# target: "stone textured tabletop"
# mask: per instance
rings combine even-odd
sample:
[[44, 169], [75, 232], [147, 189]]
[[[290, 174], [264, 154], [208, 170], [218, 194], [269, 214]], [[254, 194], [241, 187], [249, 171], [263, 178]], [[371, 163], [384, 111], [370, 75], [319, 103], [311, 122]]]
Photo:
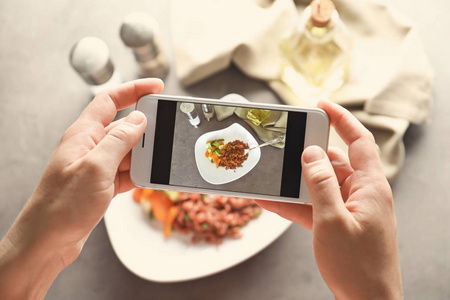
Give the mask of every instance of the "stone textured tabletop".
[[[137, 78], [137, 68], [132, 54], [121, 42], [119, 36], [120, 23], [126, 14], [136, 11], [145, 11], [155, 16], [161, 28], [163, 43], [172, 61], [168, 21], [170, 1], [158, 0], [107, 1], [103, 0], [81, 1], [55, 0], [42, 1], [2, 0], [0, 6], [0, 231], [3, 236], [33, 191], [48, 160], [64, 132], [92, 98], [85, 84], [70, 67], [68, 57], [72, 45], [83, 36], [96, 36], [104, 40], [110, 48], [113, 61], [125, 80]], [[418, 23], [425, 47], [436, 73], [435, 101], [431, 123], [423, 126], [411, 126], [405, 137], [406, 162], [397, 180], [393, 182], [405, 299], [450, 299], [450, 194], [449, 190], [450, 174], [450, 123], [448, 119], [450, 112], [450, 64], [448, 31], [450, 27], [450, 2], [445, 0], [428, 1], [391, 0], [396, 7]], [[311, 242], [311, 233], [297, 225], [293, 225], [282, 236], [266, 249], [238, 266], [209, 277], [188, 282], [161, 284], [146, 281], [135, 276], [123, 266], [114, 253], [108, 238], [104, 223], [100, 222], [93, 231], [79, 258], [59, 275], [47, 295], [48, 299], [333, 299], [332, 295], [323, 281], [314, 260]], [[279, 103], [279, 99], [261, 82], [249, 79], [233, 67], [189, 88], [182, 87], [176, 78], [172, 67], [165, 86], [165, 94], [218, 98], [230, 93], [238, 93], [249, 99], [269, 103]]]

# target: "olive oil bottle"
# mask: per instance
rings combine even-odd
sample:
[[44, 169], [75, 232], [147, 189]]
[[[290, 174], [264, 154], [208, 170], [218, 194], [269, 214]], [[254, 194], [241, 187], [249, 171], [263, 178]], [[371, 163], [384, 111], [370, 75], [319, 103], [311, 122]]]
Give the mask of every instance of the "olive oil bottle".
[[344, 24], [340, 19], [332, 0], [313, 0], [310, 5], [306, 8], [300, 18], [298, 25], [284, 36], [280, 43], [282, 57], [281, 64], [281, 79], [305, 104], [315, 105], [319, 98], [328, 97], [345, 82], [348, 74], [351, 55], [352, 41], [350, 34]]

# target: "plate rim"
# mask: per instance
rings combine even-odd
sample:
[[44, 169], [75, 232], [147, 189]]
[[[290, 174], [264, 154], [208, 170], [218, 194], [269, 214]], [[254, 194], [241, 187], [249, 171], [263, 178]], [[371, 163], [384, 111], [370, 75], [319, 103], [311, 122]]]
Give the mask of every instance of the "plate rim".
[[[105, 227], [113, 250], [119, 260], [125, 268], [138, 277], [148, 281], [162, 283], [169, 283], [184, 282], [204, 278], [228, 270], [253, 257], [265, 249], [279, 238], [293, 223], [274, 214], [266, 210], [263, 213], [273, 214], [273, 217], [280, 218], [283, 223], [278, 231], [270, 238], [263, 243], [259, 248], [249, 255], [241, 257], [229, 264], [209, 271], [205, 271], [202, 273], [190, 276], [183, 276], [179, 277], [175, 276], [171, 279], [165, 278], [159, 278], [143, 274], [139, 271], [135, 270], [127, 260], [122, 250], [118, 244], [118, 240], [112, 236], [114, 236], [113, 227], [109, 222], [114, 222], [111, 215], [114, 208], [111, 204], [104, 216]], [[129, 201], [133, 204], [139, 205], [133, 202], [132, 195], [132, 190], [118, 195], [111, 201]], [[127, 199], [119, 199], [121, 198], [129, 198]], [[227, 239], [223, 242], [226, 243]], [[138, 210], [141, 210], [140, 206]], [[241, 238], [245, 238], [245, 234], [244, 236]]]

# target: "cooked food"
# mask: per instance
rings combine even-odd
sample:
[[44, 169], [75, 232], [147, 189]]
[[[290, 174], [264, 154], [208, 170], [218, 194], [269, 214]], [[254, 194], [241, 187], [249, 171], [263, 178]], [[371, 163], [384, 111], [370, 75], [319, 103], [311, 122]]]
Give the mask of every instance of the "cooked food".
[[214, 139], [216, 140], [208, 141], [206, 144], [207, 151], [206, 151], [205, 155], [209, 160], [210, 158], [211, 163], [215, 163], [218, 169], [221, 157], [221, 150], [223, 149], [224, 145], [224, 139]]
[[218, 244], [222, 243], [225, 238], [240, 238], [242, 235], [240, 231], [241, 227], [245, 226], [249, 221], [259, 216], [262, 209], [249, 199], [222, 196], [180, 192], [166, 191], [159, 191], [148, 189], [135, 189], [133, 196], [134, 200], [140, 203], [143, 209], [149, 214], [150, 218], [159, 220], [164, 223], [164, 237], [170, 237], [173, 228], [178, 232], [187, 234], [192, 233], [192, 242], [196, 243], [204, 241], [208, 243]]
[[208, 141], [206, 144], [207, 151], [206, 151], [205, 155], [211, 162], [216, 164], [216, 169], [220, 166], [226, 169], [235, 169], [238, 167], [242, 167], [242, 163], [248, 158], [248, 153], [245, 153], [245, 149], [249, 149], [248, 144], [238, 140], [233, 141], [228, 143], [224, 146], [224, 139], [217, 139], [212, 141]]
[[221, 159], [219, 165], [228, 169], [235, 169], [238, 167], [242, 167], [242, 163], [248, 158], [248, 154], [245, 153], [245, 149], [249, 149], [248, 144], [238, 140], [227, 143], [223, 148], [221, 152]]

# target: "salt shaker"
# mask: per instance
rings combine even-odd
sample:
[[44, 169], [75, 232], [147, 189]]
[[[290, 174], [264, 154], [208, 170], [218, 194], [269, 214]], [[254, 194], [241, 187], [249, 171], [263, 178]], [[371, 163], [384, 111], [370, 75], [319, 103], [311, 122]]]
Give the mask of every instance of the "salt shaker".
[[89, 86], [92, 93], [95, 95], [103, 90], [115, 87], [123, 82], [119, 73], [119, 72], [115, 69], [110, 57], [109, 48], [103, 40], [95, 37], [85, 37], [80, 40], [72, 47], [69, 58], [71, 64], [74, 69]]
[[180, 109], [185, 115], [191, 124], [192, 125], [196, 128], [197, 128], [200, 123], [200, 119], [195, 108], [195, 105], [192, 103], [181, 103], [180, 105]]
[[136, 60], [144, 76], [153, 77], [164, 78], [167, 74], [169, 70], [169, 64], [167, 56], [159, 41], [157, 21], [147, 13], [139, 12], [135, 12], [126, 16], [122, 23], [120, 30], [120, 36], [124, 44], [132, 49]]

